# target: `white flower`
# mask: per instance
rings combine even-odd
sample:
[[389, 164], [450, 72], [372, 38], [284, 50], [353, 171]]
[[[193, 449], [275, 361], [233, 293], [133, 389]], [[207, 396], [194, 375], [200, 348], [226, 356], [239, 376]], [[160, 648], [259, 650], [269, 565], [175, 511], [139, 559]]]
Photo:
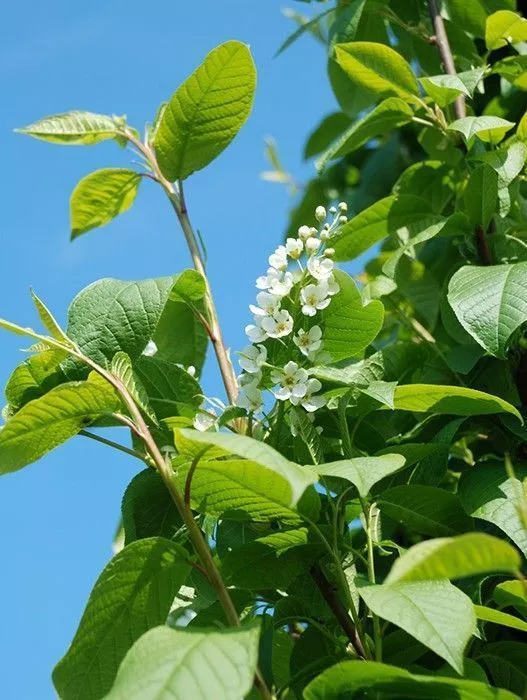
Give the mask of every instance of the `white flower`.
[[285, 246], [281, 245], [275, 250], [275, 252], [269, 256], [269, 262], [270, 266], [280, 271], [284, 271], [287, 267], [287, 252]]
[[253, 314], [257, 316], [266, 316], [275, 314], [280, 308], [281, 298], [277, 295], [266, 292], [261, 292], [257, 295], [256, 299], [258, 306], [252, 305], [249, 307]]
[[269, 337], [274, 338], [282, 337], [290, 334], [293, 329], [293, 319], [287, 310], [280, 310], [272, 316], [267, 316], [262, 319], [262, 327]]
[[245, 327], [245, 332], [251, 342], [255, 343], [259, 343], [264, 341], [268, 338], [267, 334], [261, 327], [261, 322], [263, 317], [259, 316], [255, 316], [255, 324], [250, 324]]
[[258, 373], [266, 361], [267, 359], [267, 350], [265, 346], [261, 345], [248, 345], [239, 354], [239, 364], [242, 369], [251, 374]]
[[334, 274], [332, 274], [327, 278], [326, 282], [328, 287], [328, 294], [329, 296], [333, 296], [337, 294], [340, 290], [340, 288], [337, 282], [336, 282]]
[[324, 207], [320, 205], [316, 207], [315, 213], [315, 217], [318, 221], [322, 221], [326, 218], [327, 214], [325, 207]]
[[309, 356], [309, 354], [319, 350], [322, 344], [322, 330], [317, 324], [307, 331], [301, 329], [297, 332], [299, 333], [292, 338], [294, 342], [305, 356]]
[[306, 387], [306, 391], [302, 397], [298, 397], [292, 396], [290, 400], [292, 404], [297, 405], [301, 404], [304, 409], [310, 413], [315, 411], [325, 405], [326, 401], [324, 397], [315, 395], [314, 394], [321, 389], [322, 385], [320, 381], [316, 378], [312, 378], [307, 381]]
[[312, 235], [311, 232], [311, 228], [306, 225], [302, 225], [298, 230], [298, 237], [304, 241]]
[[305, 243], [306, 253], [309, 255], [316, 253], [316, 252], [320, 246], [321, 243], [319, 239], [315, 237], [309, 237]]
[[308, 372], [293, 361], [289, 361], [282, 370], [276, 370], [271, 373], [271, 380], [279, 385], [279, 389], [272, 392], [278, 400], [296, 399], [300, 399], [306, 395], [308, 384]]
[[189, 365], [186, 370], [189, 375], [193, 377], [197, 376], [196, 375], [196, 369], [193, 365]]
[[296, 260], [302, 255], [303, 249], [303, 243], [301, 239], [297, 238], [287, 238], [286, 243], [286, 250], [289, 257]]
[[318, 284], [310, 284], [301, 290], [302, 313], [307, 316], [314, 316], [318, 310], [324, 309], [329, 305], [330, 301], [328, 297], [328, 287], [327, 283], [323, 281]]
[[158, 348], [156, 344], [153, 340], [149, 340], [147, 344], [142, 353], [143, 356], [152, 357], [158, 352]]
[[310, 274], [317, 280], [327, 280], [333, 272], [334, 264], [333, 260], [326, 258], [311, 258], [308, 262], [307, 266]]
[[195, 429], [199, 431], [204, 432], [208, 430], [214, 426], [216, 421], [216, 411], [212, 408], [206, 411], [202, 411], [196, 414], [193, 420], [193, 425]]
[[245, 385], [238, 395], [236, 402], [237, 405], [251, 412], [257, 412], [261, 410], [263, 406], [262, 392], [257, 388], [256, 383], [250, 383]]
[[263, 372], [259, 371], [251, 374], [249, 373], [243, 373], [237, 377], [237, 383], [239, 388], [245, 388], [252, 384], [257, 387], [262, 377], [262, 373]]
[[267, 271], [266, 275], [257, 278], [256, 283], [257, 288], [266, 290], [275, 295], [281, 297], [286, 296], [291, 290], [294, 283], [292, 273], [288, 272], [281, 272], [271, 267]]

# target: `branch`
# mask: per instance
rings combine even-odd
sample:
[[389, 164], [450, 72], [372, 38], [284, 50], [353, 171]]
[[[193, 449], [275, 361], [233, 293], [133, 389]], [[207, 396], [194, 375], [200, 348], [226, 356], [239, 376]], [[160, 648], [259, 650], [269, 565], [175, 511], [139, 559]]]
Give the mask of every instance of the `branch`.
[[[443, 19], [438, 8], [436, 0], [427, 0], [429, 14], [435, 34], [435, 42], [438, 48], [445, 72], [450, 75], [456, 75], [456, 70], [451, 49], [445, 27]], [[465, 118], [466, 114], [465, 96], [461, 95], [456, 98], [454, 106], [457, 119]]]
[[144, 456], [138, 452], [132, 449], [113, 441], [108, 439], [86, 430], [82, 430], [77, 434], [89, 438], [93, 440], [111, 447], [125, 453], [138, 459], [145, 462]]
[[475, 242], [479, 258], [482, 264], [487, 266], [492, 264], [492, 255], [488, 241], [486, 235], [484, 228], [479, 224], [475, 229]]
[[329, 606], [346, 635], [360, 658], [366, 659], [367, 655], [352, 620], [340, 599], [336, 588], [328, 580], [322, 571], [318, 566], [315, 565], [310, 568], [310, 573], [316, 585]]

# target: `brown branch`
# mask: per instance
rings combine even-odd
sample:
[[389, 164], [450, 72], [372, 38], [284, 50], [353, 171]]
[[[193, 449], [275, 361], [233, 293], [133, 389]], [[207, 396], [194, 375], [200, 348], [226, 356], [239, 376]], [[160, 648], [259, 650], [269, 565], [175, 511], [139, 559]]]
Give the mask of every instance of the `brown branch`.
[[492, 255], [486, 234], [483, 226], [479, 225], [475, 229], [475, 242], [478, 254], [480, 261], [483, 265], [492, 265]]
[[[451, 49], [445, 27], [443, 19], [438, 8], [436, 0], [427, 0], [429, 14], [435, 34], [435, 43], [438, 48], [445, 72], [450, 75], [456, 75], [456, 70]], [[461, 95], [456, 98], [454, 106], [457, 119], [465, 118], [466, 114], [465, 96]]]
[[314, 565], [310, 568], [310, 573], [317, 587], [335, 616], [340, 625], [357, 653], [362, 659], [366, 659], [367, 655], [361, 641], [354, 624], [352, 620], [340, 599], [336, 587], [331, 584], [318, 566]]

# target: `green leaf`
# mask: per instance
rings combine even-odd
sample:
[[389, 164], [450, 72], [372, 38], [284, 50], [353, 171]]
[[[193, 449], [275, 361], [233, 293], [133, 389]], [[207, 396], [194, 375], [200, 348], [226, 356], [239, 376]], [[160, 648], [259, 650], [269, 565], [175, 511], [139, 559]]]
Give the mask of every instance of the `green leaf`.
[[228, 514], [230, 518], [237, 519], [271, 520], [277, 518], [296, 523], [300, 518], [294, 511], [307, 488], [317, 480], [316, 474], [311, 470], [288, 461], [282, 455], [266, 444], [245, 436], [223, 433], [203, 433], [187, 429], [176, 431], [176, 445], [180, 436], [199, 447], [208, 445], [216, 448], [225, 455], [236, 455], [245, 459], [201, 459], [192, 478], [192, 495], [194, 502], [207, 512], [213, 514]]
[[[157, 324], [152, 338], [158, 349], [156, 358], [175, 364], [180, 364], [186, 367], [193, 366], [196, 370], [198, 378], [205, 361], [208, 344], [208, 337], [207, 332], [196, 312], [188, 303], [169, 298], [164, 307]], [[198, 300], [195, 304], [202, 314], [205, 310], [203, 303]]]
[[471, 174], [464, 192], [464, 196], [465, 210], [471, 222], [475, 226], [479, 226], [486, 231], [496, 210], [498, 198], [498, 177], [495, 171], [487, 165], [483, 164], [475, 169]]
[[407, 699], [414, 698], [424, 700], [507, 700], [518, 700], [516, 696], [506, 690], [493, 688], [481, 682], [435, 675], [429, 676], [412, 674], [405, 669], [372, 661], [344, 661], [327, 669], [313, 680], [304, 691], [304, 700], [340, 700], [357, 696], [362, 691], [367, 693], [369, 688], [379, 698], [389, 698], [398, 697]]
[[103, 697], [110, 690], [121, 661], [132, 644], [151, 627], [164, 623], [176, 594], [188, 575], [190, 569], [187, 551], [164, 538], [150, 538], [134, 542], [117, 554], [103, 570], [92, 591], [72, 644], [53, 672], [53, 680], [58, 693], [63, 700], [91, 700]]
[[123, 168], [108, 168], [95, 171], [83, 178], [76, 186], [70, 199], [71, 240], [94, 228], [105, 225], [118, 215], [128, 210], [135, 201], [142, 175], [132, 170]]
[[43, 301], [32, 291], [31, 292], [32, 299], [42, 323], [46, 329], [54, 339], [72, 348], [73, 344], [57, 322], [53, 315]]
[[115, 683], [105, 700], [209, 700], [213, 698], [220, 700], [238, 700], [248, 694], [252, 686], [258, 655], [259, 633], [259, 621], [254, 621], [241, 627], [220, 630], [176, 629], [165, 627], [156, 627], [142, 636], [127, 654], [119, 669]]
[[295, 31], [284, 41], [276, 52], [275, 58], [288, 48], [306, 32], [312, 32], [318, 25], [323, 18], [329, 14], [334, 12], [334, 8], [329, 8], [307, 21], [301, 23]]
[[509, 56], [493, 64], [491, 72], [499, 75], [519, 89], [523, 90], [527, 89], [527, 55], [512, 55], [514, 56]]
[[484, 606], [478, 605], [474, 605], [474, 610], [479, 621], [490, 622], [509, 628], [527, 632], [527, 622], [524, 621], [512, 615]]
[[527, 591], [522, 581], [516, 580], [510, 580], [501, 583], [496, 586], [493, 592], [493, 598], [500, 607], [514, 607], [527, 618]]
[[52, 349], [44, 351], [32, 356], [18, 366], [11, 375], [6, 385], [5, 394], [11, 408], [17, 410], [28, 402], [41, 396], [57, 385], [66, 381], [66, 377], [60, 366], [65, 357], [62, 351]]
[[348, 43], [335, 45], [335, 57], [338, 64], [346, 74], [351, 84], [350, 89], [364, 89], [374, 93], [380, 97], [397, 96], [413, 100], [413, 96], [419, 94], [419, 88], [415, 77], [408, 63], [394, 49], [382, 44], [363, 41], [356, 41]]
[[117, 138], [123, 135], [122, 130], [124, 123], [124, 116], [119, 118], [82, 111], [72, 111], [47, 117], [25, 127], [15, 130], [19, 133], [26, 134], [35, 138], [54, 143], [66, 145], [92, 145], [108, 139]]
[[466, 331], [489, 353], [498, 357], [505, 357], [510, 337], [527, 319], [527, 261], [510, 265], [476, 266], [463, 266], [451, 278], [448, 290], [448, 300], [458, 320]]
[[483, 415], [498, 413], [510, 413], [516, 416], [521, 420], [521, 416], [517, 409], [509, 403], [499, 397], [491, 395], [481, 391], [464, 387], [421, 384], [398, 385], [395, 390], [395, 409], [420, 413], [425, 412], [456, 415], [460, 416]]
[[353, 260], [361, 254], [390, 234], [404, 235], [408, 237], [415, 235], [437, 221], [438, 217], [433, 213], [429, 203], [420, 197], [406, 195], [392, 196], [381, 199], [351, 219], [339, 229], [338, 235], [331, 239], [331, 244], [336, 252], [335, 259], [341, 261]]
[[441, 107], [445, 107], [453, 102], [461, 94], [471, 98], [477, 86], [482, 79], [485, 73], [486, 67], [483, 66], [475, 69], [458, 73], [454, 75], [443, 74], [435, 76], [429, 76], [421, 78], [420, 81], [427, 94]]
[[393, 187], [393, 193], [400, 196], [405, 195], [420, 197], [429, 204], [434, 213], [440, 213], [453, 197], [456, 184], [455, 172], [450, 165], [438, 160], [424, 160], [413, 164], [404, 170]]
[[417, 484], [399, 486], [383, 491], [377, 499], [377, 504], [382, 513], [401, 523], [410, 530], [433, 537], [448, 536], [464, 532], [471, 528], [471, 519], [467, 517], [457, 496], [441, 488]]
[[518, 508], [517, 495], [522, 486], [521, 480], [527, 478], [527, 468], [523, 465], [515, 465], [516, 480], [512, 481], [506, 474], [503, 464], [497, 463], [478, 464], [475, 469], [465, 472], [461, 478], [458, 491], [460, 498], [465, 509], [471, 516], [490, 522], [507, 534], [527, 558], [527, 532], [523, 524]]
[[387, 584], [405, 581], [418, 581], [448, 579], [453, 579], [493, 572], [501, 572], [516, 573], [520, 566], [520, 557], [516, 549], [504, 541], [486, 534], [473, 532], [454, 537], [438, 538], [421, 542], [410, 548], [394, 563], [386, 581]]
[[[291, 423], [291, 428], [295, 430], [295, 436], [298, 436], [307, 449], [310, 457], [313, 464], [318, 464], [324, 460], [321, 438], [314, 425], [309, 419], [307, 414], [302, 408], [293, 406], [290, 410], [289, 415]], [[298, 461], [300, 458], [295, 456]], [[295, 448], [297, 447], [295, 441]]]
[[154, 144], [160, 169], [165, 177], [171, 181], [184, 178], [206, 166], [220, 154], [234, 138], [248, 117], [251, 110], [256, 82], [256, 72], [250, 52], [246, 45], [237, 41], [229, 41], [212, 50], [202, 63], [171, 97], [161, 117], [154, 138]]
[[195, 270], [190, 269], [184, 271], [177, 276], [171, 289], [169, 297], [172, 300], [176, 300], [183, 301], [192, 307], [206, 296], [206, 282], [202, 274]]
[[182, 406], [193, 406], [197, 408], [202, 402], [202, 390], [198, 382], [184, 369], [173, 363], [165, 361], [155, 356], [153, 357], [139, 357], [134, 366], [134, 373], [143, 386], [152, 407], [157, 417], [161, 419], [180, 415]]
[[374, 300], [365, 305], [354, 281], [348, 274], [341, 270], [335, 270], [334, 276], [340, 288], [339, 293], [333, 297], [330, 305], [322, 314], [322, 320], [324, 343], [324, 350], [330, 354], [332, 363], [359, 355], [376, 338], [382, 327], [384, 315], [384, 307], [380, 301]]
[[490, 15], [487, 19], [485, 33], [485, 41], [487, 49], [491, 51], [506, 45], [522, 42], [527, 40], [527, 20], [517, 13], [506, 10], [500, 10]]
[[110, 370], [112, 374], [122, 382], [136, 403], [150, 420], [157, 425], [157, 419], [153, 409], [150, 403], [148, 394], [140, 379], [134, 370], [130, 358], [126, 353], [120, 351], [112, 358]]
[[155, 536], [171, 539], [183, 524], [172, 498], [156, 469], [147, 468], [137, 474], [130, 482], [124, 494], [121, 506], [123, 527], [125, 535], [125, 547], [137, 540]]
[[309, 159], [322, 152], [349, 127], [351, 122], [350, 117], [342, 112], [335, 112], [325, 117], [310, 134], [305, 144], [303, 156], [305, 160]]
[[448, 129], [461, 133], [469, 146], [475, 137], [486, 143], [496, 144], [500, 142], [508, 131], [515, 126], [515, 124], [500, 117], [492, 116], [470, 116], [456, 120], [449, 125]]
[[102, 366], [107, 366], [115, 354], [120, 351], [125, 352], [133, 361], [140, 356], [149, 341], [153, 336], [173, 283], [173, 278], [165, 277], [131, 282], [112, 279], [104, 279], [96, 281], [81, 291], [71, 303], [68, 314], [68, 335], [82, 350], [90, 358]]
[[388, 585], [368, 585], [359, 587], [359, 594], [371, 611], [380, 617], [398, 626], [445, 660], [461, 675], [463, 674], [463, 656], [465, 648], [476, 627], [476, 619], [472, 603], [469, 597], [449, 582], [444, 581], [395, 582]]
[[511, 144], [492, 151], [489, 151], [477, 156], [477, 160], [481, 160], [494, 169], [498, 176], [499, 187], [508, 187], [522, 171], [527, 158], [527, 146], [521, 142], [515, 142]]
[[238, 588], [260, 589], [276, 589], [285, 590], [297, 576], [306, 573], [313, 561], [322, 555], [323, 549], [319, 539], [313, 537], [307, 528], [296, 529], [274, 532], [228, 552], [222, 561], [222, 572], [227, 584], [234, 585]]
[[352, 123], [323, 154], [316, 162], [316, 166], [319, 171], [323, 170], [329, 161], [346, 155], [356, 150], [367, 142], [376, 137], [381, 136], [411, 121], [414, 112], [404, 100], [392, 97], [385, 100], [362, 118]]
[[69, 439], [101, 415], [112, 413], [120, 409], [120, 399], [112, 387], [107, 383], [87, 381], [66, 383], [55, 387], [44, 395], [31, 401], [22, 407], [7, 423], [0, 431], [0, 474], [15, 471], [39, 459], [48, 452]]
[[476, 658], [484, 663], [494, 684], [499, 687], [506, 688], [518, 695], [514, 696], [524, 698], [527, 689], [527, 670], [525, 664], [525, 643], [510, 641], [501, 641], [485, 645]]
[[405, 467], [405, 458], [398, 454], [385, 454], [377, 457], [361, 457], [318, 465], [314, 468], [320, 476], [329, 476], [344, 479], [354, 485], [362, 498], [366, 498], [373, 486], [387, 476]]

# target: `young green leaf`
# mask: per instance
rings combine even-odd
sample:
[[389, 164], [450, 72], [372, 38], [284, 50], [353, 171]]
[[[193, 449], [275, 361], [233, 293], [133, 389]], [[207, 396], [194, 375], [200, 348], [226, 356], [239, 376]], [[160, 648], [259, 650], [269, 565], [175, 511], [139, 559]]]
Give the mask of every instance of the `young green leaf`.
[[405, 552], [394, 564], [386, 580], [387, 584], [405, 581], [418, 581], [452, 579], [494, 572], [516, 573], [520, 566], [520, 556], [516, 549], [503, 540], [486, 534], [474, 532], [453, 537], [428, 540], [415, 545]]
[[154, 144], [160, 169], [165, 177], [171, 181], [184, 179], [194, 172], [206, 166], [226, 148], [236, 135], [248, 117], [252, 106], [256, 81], [255, 67], [248, 47], [237, 41], [229, 41], [213, 49], [196, 70], [172, 95], [160, 119], [154, 138]]
[[374, 300], [365, 305], [354, 281], [348, 274], [341, 270], [335, 270], [334, 276], [340, 288], [339, 293], [335, 296], [327, 309], [323, 311], [323, 327], [324, 349], [331, 357], [331, 361], [335, 362], [359, 355], [376, 337], [381, 330], [384, 316], [384, 307], [380, 301]]
[[41, 396], [54, 387], [66, 381], [66, 377], [60, 366], [67, 355], [60, 350], [49, 349], [32, 356], [18, 366], [9, 377], [5, 390], [5, 394], [11, 408], [17, 410], [30, 401]]
[[189, 574], [188, 553], [181, 547], [166, 539], [156, 537], [132, 542], [114, 557], [100, 575], [91, 593], [85, 610], [70, 648], [54, 669], [53, 682], [61, 698], [65, 700], [91, 700], [105, 696], [112, 686], [120, 664], [126, 653], [136, 640], [149, 629], [165, 622], [175, 595]]
[[467, 471], [461, 478], [458, 493], [465, 510], [472, 516], [489, 522], [496, 526], [506, 533], [522, 552], [527, 557], [527, 531], [520, 516], [517, 497], [522, 487], [521, 480], [527, 478], [527, 468], [522, 465], [515, 466], [516, 480], [507, 477], [502, 463], [493, 463], [479, 464], [476, 469]]
[[448, 127], [449, 130], [456, 131], [462, 134], [468, 146], [472, 145], [475, 136], [485, 143], [495, 144], [499, 143], [505, 136], [508, 131], [516, 125], [514, 123], [500, 117], [494, 116], [469, 116], [457, 120], [451, 123]]
[[491, 51], [507, 45], [522, 42], [527, 40], [527, 20], [517, 13], [506, 10], [500, 10], [490, 15], [487, 19], [485, 33], [485, 41], [487, 49]]
[[478, 605], [474, 605], [474, 608], [477, 619], [485, 622], [491, 622], [495, 624], [525, 632], [527, 632], [527, 622], [507, 613], [502, 612], [498, 610], [484, 606]]
[[527, 89], [527, 55], [513, 55], [496, 62], [492, 67], [492, 73], [499, 75], [519, 89], [523, 90]]
[[121, 405], [119, 397], [110, 385], [99, 382], [86, 381], [65, 383], [55, 387], [42, 396], [31, 401], [21, 408], [7, 423], [0, 432], [0, 474], [15, 471], [39, 459], [49, 451], [71, 438], [101, 415], [118, 411]]
[[464, 387], [418, 384], [398, 385], [395, 390], [395, 408], [399, 410], [448, 414], [461, 416], [484, 415], [498, 413], [510, 413], [522, 420], [520, 414], [516, 408], [506, 401], [497, 396], [491, 395], [481, 391]]
[[209, 700], [214, 697], [223, 700], [236, 700], [247, 695], [251, 689], [257, 662], [260, 624], [257, 620], [240, 627], [220, 630], [173, 629], [162, 626], [150, 630], [137, 641], [124, 658], [110, 693], [106, 696], [106, 700], [163, 700], [167, 698], [186, 698], [194, 700]]
[[452, 698], [459, 700], [517, 700], [517, 696], [507, 690], [499, 688], [492, 688], [485, 683], [455, 677], [415, 675], [405, 669], [372, 661], [344, 661], [328, 668], [309, 683], [304, 692], [304, 700], [340, 700], [350, 693], [368, 692], [368, 688], [379, 697], [419, 698], [423, 700], [448, 700]]
[[68, 346], [74, 347], [71, 341], [62, 329], [44, 302], [31, 290], [31, 296], [43, 325], [54, 339]]
[[465, 330], [488, 352], [498, 357], [505, 357], [510, 337], [527, 319], [527, 261], [511, 265], [477, 266], [463, 266], [451, 278], [448, 290], [448, 300], [457, 318]]
[[463, 674], [463, 657], [465, 648], [476, 627], [476, 618], [471, 600], [467, 595], [447, 581], [400, 582], [381, 585], [367, 585], [359, 587], [359, 594], [369, 608], [373, 613], [399, 627], [444, 659], [461, 675]]
[[514, 607], [525, 617], [527, 617], [527, 591], [521, 580], [509, 580], [498, 584], [493, 591], [493, 599], [501, 608], [506, 607]]
[[141, 175], [133, 170], [122, 168], [107, 168], [92, 172], [81, 180], [74, 189], [70, 199], [71, 239], [74, 239], [90, 230], [107, 224], [118, 215], [128, 210], [134, 203], [141, 180]]
[[321, 20], [328, 15], [334, 13], [334, 8], [329, 8], [309, 20], [300, 23], [296, 30], [283, 42], [275, 54], [275, 58], [288, 48], [306, 32], [311, 32], [318, 27]]
[[453, 102], [461, 94], [471, 98], [477, 86], [482, 79], [485, 73], [486, 67], [484, 66], [475, 69], [458, 73], [454, 75], [443, 74], [435, 76], [428, 76], [420, 79], [421, 84], [431, 98], [441, 107], [445, 107]]
[[356, 41], [350, 43], [336, 44], [335, 49], [336, 61], [346, 74], [352, 86], [357, 90], [363, 88], [374, 93], [380, 97], [397, 96], [412, 100], [414, 96], [419, 94], [419, 88], [415, 77], [408, 63], [394, 50], [388, 46], [378, 43], [362, 41]]
[[26, 134], [35, 138], [54, 143], [66, 145], [92, 145], [108, 139], [117, 138], [122, 135], [122, 128], [125, 121], [125, 117], [114, 117], [82, 111], [72, 111], [66, 113], [54, 115], [43, 119], [30, 125], [16, 130], [19, 133]]
[[130, 358], [126, 353], [119, 351], [112, 359], [110, 369], [111, 373], [123, 383], [136, 403], [150, 420], [157, 425], [157, 419], [154, 411], [150, 403], [149, 397], [147, 392], [132, 364]]
[[328, 476], [341, 478], [353, 484], [362, 498], [367, 497], [373, 486], [387, 476], [405, 467], [405, 458], [398, 454], [385, 454], [377, 457], [360, 457], [318, 465], [314, 468], [320, 476]]
[[197, 380], [184, 369], [176, 364], [154, 356], [155, 357], [140, 357], [134, 364], [134, 374], [143, 386], [151, 406], [157, 417], [162, 419], [180, 415], [183, 406], [189, 406], [197, 408], [202, 402], [202, 390]]
[[465, 210], [473, 226], [479, 226], [486, 231], [496, 210], [498, 198], [498, 177], [496, 172], [487, 165], [483, 164], [475, 169], [471, 174], [464, 192]]

